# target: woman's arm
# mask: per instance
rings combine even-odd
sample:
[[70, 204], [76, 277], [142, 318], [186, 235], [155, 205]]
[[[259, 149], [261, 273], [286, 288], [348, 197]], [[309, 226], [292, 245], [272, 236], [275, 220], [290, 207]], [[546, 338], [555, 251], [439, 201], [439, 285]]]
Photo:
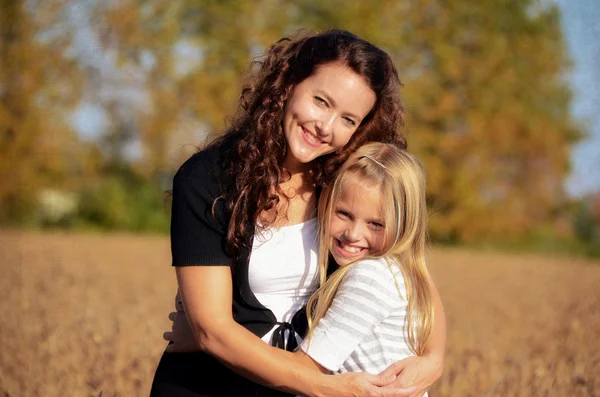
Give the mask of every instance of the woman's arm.
[[431, 280], [432, 293], [434, 301], [435, 313], [433, 329], [423, 355], [410, 357], [393, 364], [380, 374], [385, 375], [397, 375], [396, 380], [388, 386], [391, 387], [401, 387], [414, 386], [418, 389], [413, 396], [419, 396], [433, 385], [441, 376], [443, 372], [445, 351], [446, 335], [446, 321], [445, 314], [441, 298], [433, 280]]
[[430, 356], [437, 364], [436, 378], [438, 378], [442, 376], [445, 355], [446, 335], [446, 319], [443, 304], [437, 288], [431, 279], [432, 294], [434, 299], [435, 318], [432, 331], [425, 352], [424, 356]]
[[314, 360], [301, 349], [297, 349], [293, 354], [296, 361], [301, 365], [303, 365], [309, 368], [317, 370], [324, 374], [329, 374], [329, 371], [324, 367], [318, 363]]
[[381, 388], [375, 386], [381, 386], [396, 378], [393, 376], [378, 376], [361, 373], [348, 374], [333, 376], [322, 374], [315, 369], [300, 364], [292, 353], [270, 346], [233, 320], [232, 311], [232, 292], [231, 269], [226, 266], [187, 266], [176, 268], [180, 291], [184, 306], [192, 332], [201, 350], [215, 357], [236, 372], [256, 382], [282, 391], [310, 396], [407, 396], [414, 392], [414, 388], [404, 389]]
[[[180, 167], [173, 181], [173, 196], [171, 226], [171, 247], [173, 262], [176, 270], [180, 293], [193, 338], [200, 349], [216, 358], [235, 371], [250, 379], [273, 388], [309, 396], [408, 396], [406, 390], [401, 394], [396, 391], [375, 387], [385, 383], [386, 377], [366, 374], [333, 377], [297, 364], [291, 353], [269, 346], [234, 320], [232, 312], [232, 274], [229, 266], [187, 266], [196, 264], [223, 265], [230, 263], [230, 259], [222, 244], [227, 231], [224, 221], [224, 207], [214, 204], [217, 197], [221, 195], [220, 187], [224, 176], [215, 165], [215, 158], [219, 156], [214, 150], [208, 149], [194, 155]], [[391, 375], [390, 381], [396, 377]]]

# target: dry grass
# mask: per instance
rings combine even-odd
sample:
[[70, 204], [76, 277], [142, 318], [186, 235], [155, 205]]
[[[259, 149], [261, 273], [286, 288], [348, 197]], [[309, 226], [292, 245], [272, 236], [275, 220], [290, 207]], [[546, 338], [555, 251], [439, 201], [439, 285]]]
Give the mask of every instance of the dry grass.
[[[161, 334], [171, 326], [165, 315], [171, 310], [175, 285], [167, 238], [124, 235], [97, 236], [85, 235], [0, 232], [0, 397], [39, 396], [99, 396], [144, 396], [148, 394], [154, 368], [165, 345]], [[600, 264], [578, 259], [559, 259], [530, 255], [508, 255], [442, 249], [431, 252], [430, 265], [446, 306], [449, 329], [445, 375], [429, 395], [437, 396], [600, 396]]]

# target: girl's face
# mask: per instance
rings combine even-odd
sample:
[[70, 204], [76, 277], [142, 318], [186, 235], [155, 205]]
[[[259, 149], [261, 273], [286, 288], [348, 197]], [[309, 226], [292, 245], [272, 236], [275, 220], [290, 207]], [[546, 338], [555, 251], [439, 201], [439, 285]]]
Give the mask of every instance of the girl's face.
[[329, 63], [318, 67], [314, 73], [295, 87], [288, 101], [283, 121], [284, 132], [288, 146], [288, 149], [284, 165], [290, 170], [296, 170], [309, 163], [318, 157], [335, 151], [346, 145], [362, 121], [372, 109], [376, 101], [376, 95], [362, 76], [357, 74], [346, 66], [340, 63]]
[[331, 239], [330, 244], [330, 252], [339, 266], [343, 266], [362, 258], [374, 252], [380, 251], [383, 247], [385, 236], [386, 225], [381, 212], [383, 195], [379, 186], [371, 183], [360, 183], [356, 177], [342, 193], [337, 202], [333, 203], [333, 209], [330, 221], [329, 235]]

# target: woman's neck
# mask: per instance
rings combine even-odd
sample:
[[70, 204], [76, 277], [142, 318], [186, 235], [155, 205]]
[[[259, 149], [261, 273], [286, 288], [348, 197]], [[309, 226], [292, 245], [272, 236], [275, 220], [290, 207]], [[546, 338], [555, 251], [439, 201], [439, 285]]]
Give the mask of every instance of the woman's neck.
[[302, 223], [316, 216], [316, 188], [312, 176], [312, 171], [302, 173], [295, 173], [291, 174], [289, 179], [279, 184], [278, 189], [273, 188], [272, 193], [278, 195], [280, 200], [277, 206], [277, 212], [275, 218], [275, 212], [269, 213], [264, 213], [261, 217], [264, 223], [268, 224], [273, 227], [278, 227]]
[[312, 163], [302, 163], [297, 160], [291, 156], [289, 152], [284, 159], [282, 164], [282, 168], [284, 169], [292, 175], [303, 174], [307, 174], [311, 173], [312, 167]]

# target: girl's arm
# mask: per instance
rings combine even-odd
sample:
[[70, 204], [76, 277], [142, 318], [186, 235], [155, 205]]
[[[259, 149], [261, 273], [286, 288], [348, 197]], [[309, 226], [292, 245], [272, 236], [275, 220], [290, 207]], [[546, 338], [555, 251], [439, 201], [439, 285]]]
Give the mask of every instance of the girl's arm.
[[191, 331], [184, 309], [179, 290], [178, 287], [175, 299], [175, 311], [169, 313], [168, 317], [171, 322], [172, 320], [171, 331], [163, 332], [163, 338], [169, 342], [165, 350], [168, 352], [180, 353], [189, 352], [196, 352], [200, 351], [197, 341]]
[[256, 382], [282, 391], [309, 396], [409, 396], [415, 388], [399, 389], [376, 387], [389, 383], [395, 376], [379, 376], [362, 373], [347, 374], [334, 376], [323, 374], [315, 369], [301, 364], [294, 354], [268, 345], [232, 319], [232, 290], [231, 271], [228, 266], [187, 266], [176, 268], [178, 282], [183, 303], [192, 333], [201, 350], [215, 357], [236, 372]]

